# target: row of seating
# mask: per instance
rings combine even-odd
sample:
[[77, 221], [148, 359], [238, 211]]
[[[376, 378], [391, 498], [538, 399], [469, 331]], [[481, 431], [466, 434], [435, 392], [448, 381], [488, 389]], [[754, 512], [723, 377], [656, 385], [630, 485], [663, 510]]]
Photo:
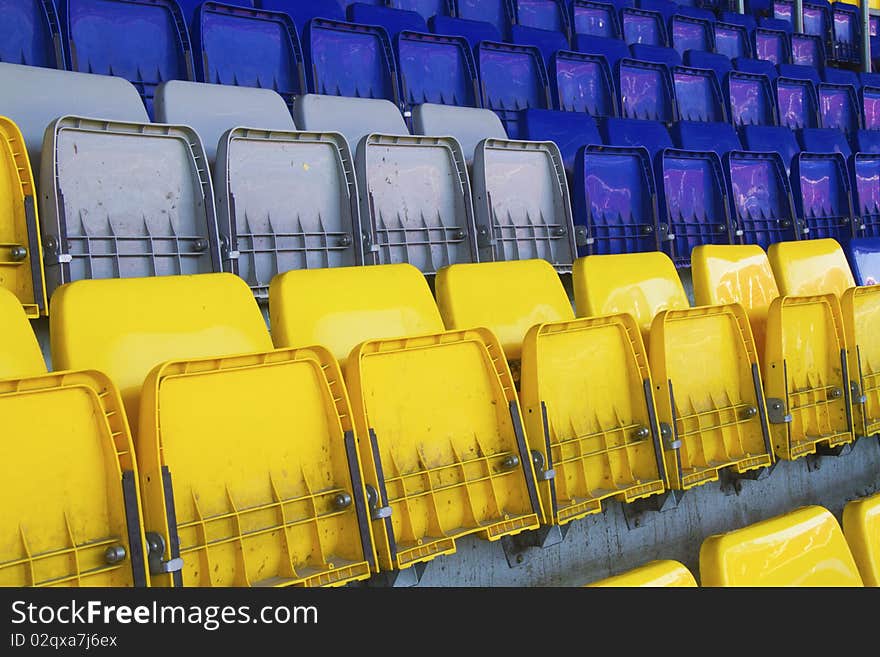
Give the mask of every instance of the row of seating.
[[10, 431], [32, 439], [3, 442], [4, 458], [15, 464], [0, 551], [0, 581], [15, 585], [76, 584], [233, 585], [344, 584], [455, 552], [457, 539], [472, 534], [491, 540], [599, 513], [607, 501], [657, 500], [723, 478], [771, 476], [773, 463], [814, 454], [843, 454], [855, 439], [880, 432], [875, 287], [855, 287], [838, 245], [828, 240], [775, 244], [768, 257], [756, 247], [699, 247], [694, 285], [699, 305], [691, 308], [673, 263], [664, 254], [588, 256], [574, 264], [575, 313], [559, 277], [546, 260], [452, 265], [438, 272], [434, 295], [419, 270], [404, 264], [291, 271], [274, 277], [269, 290], [270, 334], [248, 285], [229, 273], [78, 281], [61, 286], [52, 294], [50, 320], [51, 373], [47, 371], [37, 342], [15, 297], [0, 290], [0, 318], [6, 338], [0, 346], [0, 411]]
[[[842, 516], [842, 526], [826, 507], [815, 505], [807, 506], [724, 533], [706, 537], [700, 545], [699, 564], [700, 587], [732, 586], [763, 587], [797, 586], [818, 587], [880, 586], [880, 552], [875, 538], [880, 520], [880, 493], [846, 502]], [[675, 559], [658, 559], [635, 568], [586, 585], [591, 587], [698, 587], [695, 576], [685, 565]]]

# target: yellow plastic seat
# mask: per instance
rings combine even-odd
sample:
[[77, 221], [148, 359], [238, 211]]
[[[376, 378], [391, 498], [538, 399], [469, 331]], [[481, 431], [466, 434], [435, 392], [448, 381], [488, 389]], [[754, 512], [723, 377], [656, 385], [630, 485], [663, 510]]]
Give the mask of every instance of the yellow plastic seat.
[[857, 435], [870, 436], [880, 433], [880, 336], [875, 328], [880, 320], [880, 285], [857, 287], [844, 252], [833, 238], [800, 242], [787, 242], [771, 245], [768, 255], [783, 293], [790, 294], [823, 295], [832, 294], [839, 298], [847, 352], [846, 367], [849, 382], [847, 392], [850, 398], [853, 429]]
[[58, 288], [51, 301], [52, 351], [55, 362], [88, 364], [105, 369], [124, 391], [128, 408], [137, 410], [136, 443], [153, 586], [309, 586], [338, 585], [369, 577], [375, 560], [351, 413], [340, 370], [331, 355], [321, 347], [275, 350], [251, 290], [243, 280], [230, 274], [79, 281]]
[[692, 256], [695, 300], [699, 303], [740, 303], [747, 312], [759, 351], [775, 456], [785, 459], [797, 459], [825, 447], [832, 448], [851, 442], [849, 392], [846, 382], [845, 346], [839, 306], [834, 296], [801, 286], [797, 295], [781, 297], [769, 258], [759, 246], [715, 245], [695, 247]]
[[845, 537], [855, 560], [865, 586], [880, 587], [880, 492], [870, 496], [850, 501], [844, 506], [842, 524]]
[[0, 586], [144, 586], [149, 582], [144, 559], [146, 545], [141, 526], [139, 488], [131, 438], [118, 391], [107, 377], [94, 371], [60, 371], [48, 373], [19, 299], [6, 289], [0, 288], [0, 416], [4, 427], [0, 440], [0, 464], [3, 510], [0, 516]]
[[697, 587], [696, 581], [690, 570], [683, 564], [674, 560], [655, 560], [633, 569], [586, 585], [586, 587]]
[[820, 506], [807, 506], [727, 533], [710, 536], [703, 540], [699, 554], [700, 584], [705, 587], [857, 587], [864, 585], [841, 527], [835, 517], [826, 509]]
[[46, 314], [47, 309], [41, 241], [33, 176], [25, 143], [17, 126], [10, 119], [0, 116], [0, 288], [6, 288], [15, 294], [30, 319]]
[[484, 326], [499, 336], [508, 359], [517, 359], [520, 373], [520, 399], [530, 449], [535, 460], [546, 524], [562, 524], [603, 509], [603, 500], [614, 498], [628, 502], [665, 492], [665, 475], [647, 358], [637, 325], [628, 314], [576, 320], [558, 275], [546, 260], [454, 265], [440, 270], [435, 281], [438, 304], [448, 330]]
[[[411, 265], [378, 265], [374, 266], [287, 272], [275, 277], [270, 286], [270, 308], [275, 346], [287, 347], [287, 340], [307, 335], [346, 360], [345, 375], [360, 443], [368, 494], [375, 502], [371, 510], [379, 566], [384, 570], [399, 570], [456, 551], [456, 540], [473, 533], [489, 541], [539, 527], [542, 512], [514, 385], [499, 341], [489, 330], [479, 328], [447, 332], [422, 274]], [[406, 335], [411, 327], [422, 332]]]
[[[612, 256], [588, 256], [575, 262], [574, 280], [578, 316], [613, 310], [631, 314], [643, 329], [648, 325], [648, 355], [663, 443], [668, 484], [671, 488], [684, 490], [719, 479], [722, 469], [741, 475], [770, 466], [773, 461], [756, 350], [748, 320], [739, 304], [689, 307], [678, 275], [668, 255], [658, 253]], [[615, 287], [615, 276], [621, 279], [621, 287]]]

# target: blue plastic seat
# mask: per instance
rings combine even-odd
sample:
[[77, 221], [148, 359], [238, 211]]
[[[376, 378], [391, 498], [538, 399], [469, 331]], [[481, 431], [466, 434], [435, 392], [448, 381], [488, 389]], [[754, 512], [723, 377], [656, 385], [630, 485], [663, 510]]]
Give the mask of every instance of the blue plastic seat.
[[784, 32], [790, 36], [794, 31], [793, 25], [791, 20], [781, 18], [765, 16], [759, 16], [757, 20], [758, 27]]
[[731, 60], [738, 57], [752, 57], [751, 39], [747, 28], [741, 24], [725, 22], [720, 20], [713, 23], [714, 50], [716, 53], [725, 55]]
[[851, 63], [858, 63], [861, 58], [860, 54], [861, 40], [861, 19], [859, 7], [848, 3], [840, 2], [834, 2], [831, 6], [831, 18], [833, 49], [833, 57], [836, 61]]
[[854, 225], [852, 211], [849, 176], [845, 159], [840, 153], [814, 153], [802, 152], [793, 159], [790, 177], [795, 207], [799, 220], [808, 238], [832, 238], [843, 244], [853, 237]]
[[535, 46], [541, 51], [544, 60], [545, 66], [549, 67], [551, 59], [559, 50], [569, 50], [568, 40], [562, 32], [518, 25], [511, 25], [511, 42], [518, 45]]
[[779, 76], [788, 78], [810, 80], [816, 86], [821, 83], [821, 79], [817, 70], [810, 66], [794, 64], [781, 64], [776, 67], [778, 72]]
[[826, 56], [824, 43], [821, 37], [814, 35], [794, 33], [790, 37], [791, 49], [791, 63], [798, 64], [809, 66], [818, 69], [825, 67]]
[[569, 51], [560, 51], [552, 58], [550, 68], [548, 72], [555, 106], [561, 110], [572, 112], [585, 112], [595, 117], [609, 117], [618, 115], [617, 99], [612, 72], [604, 56], [587, 54]]
[[757, 22], [755, 16], [750, 13], [741, 14], [735, 11], [724, 10], [719, 16], [719, 22], [728, 23], [742, 26], [746, 29], [750, 37], [752, 33], [757, 27]]
[[818, 36], [822, 40], [825, 47], [825, 51], [828, 58], [833, 58], [833, 44], [831, 13], [830, 1], [826, 0], [810, 0], [803, 2], [803, 26], [805, 34]]
[[619, 17], [618, 8], [610, 2], [604, 2], [600, 0], [572, 0], [571, 5], [572, 18], [571, 23], [573, 34], [580, 34], [586, 36], [594, 36], [608, 38], [622, 38]]
[[301, 36], [311, 18], [345, 21], [345, 11], [336, 0], [256, 0], [260, 8], [271, 11], [278, 11], [286, 13], [292, 18]]
[[699, 3], [695, 2], [691, 5], [684, 3], [678, 3], [674, 10], [673, 15], [680, 15], [698, 19], [713, 23], [716, 21], [716, 15], [710, 4], [705, 2]]
[[616, 39], [579, 35], [575, 35], [575, 50], [582, 53], [600, 55], [604, 56], [608, 64], [610, 70], [614, 73], [618, 61], [622, 58], [626, 58], [631, 56], [630, 50], [626, 43], [620, 39]]
[[456, 18], [489, 22], [497, 29], [503, 38], [507, 38], [511, 20], [509, 12], [509, 6], [507, 0], [452, 0], [453, 13]]
[[670, 133], [676, 147], [684, 150], [707, 151], [714, 151], [721, 156], [732, 150], [741, 150], [742, 146], [739, 137], [731, 124], [724, 122], [717, 122], [711, 123], [683, 120], [675, 123], [671, 126]]
[[742, 72], [761, 75], [765, 75], [771, 82], [778, 76], [778, 69], [771, 61], [749, 58], [735, 58], [732, 62], [735, 69]]
[[480, 95], [475, 61], [467, 40], [462, 37], [436, 35], [412, 32], [401, 32], [396, 43], [397, 55], [404, 107], [408, 111], [415, 105], [427, 103], [473, 107], [480, 107]]
[[468, 42], [472, 50], [482, 41], [491, 41], [498, 42], [502, 40], [502, 34], [492, 23], [444, 16], [435, 16], [428, 20], [429, 27], [432, 32], [439, 35], [452, 35], [464, 37]]
[[364, 98], [386, 99], [400, 106], [396, 62], [386, 30], [380, 26], [371, 26], [314, 18], [308, 23], [303, 36], [303, 48], [306, 59], [311, 91], [318, 94]]
[[792, 204], [792, 196], [786, 166], [779, 152], [753, 152], [732, 150], [723, 157], [723, 166], [730, 194], [730, 213], [736, 242], [743, 244], [756, 244], [765, 249], [773, 242], [797, 240], [799, 236], [798, 227]]
[[857, 235], [864, 237], [880, 237], [880, 154], [859, 152], [853, 155], [848, 161], [852, 191], [853, 211], [857, 224]]
[[492, 42], [481, 42], [476, 49], [477, 68], [481, 85], [483, 106], [496, 112], [504, 125], [509, 137], [513, 139], [520, 139], [522, 134], [520, 123], [522, 110], [531, 109], [552, 109], [548, 77], [540, 51], [535, 47]]
[[798, 138], [803, 151], [824, 153], [833, 152], [841, 153], [848, 160], [852, 153], [850, 145], [844, 133], [838, 130], [829, 128], [808, 128], [799, 131]]
[[757, 125], [778, 126], [777, 109], [770, 79], [764, 75], [733, 71], [728, 74], [725, 94], [728, 105], [731, 122], [736, 126]]
[[561, 32], [570, 39], [571, 31], [567, 0], [509, 0], [511, 25], [517, 25]]
[[779, 124], [793, 129], [814, 128], [818, 127], [818, 103], [816, 89], [812, 81], [808, 79], [784, 77], [780, 76], [774, 82], [774, 86], [778, 115]]
[[859, 76], [856, 72], [850, 70], [833, 67], [826, 67], [821, 70], [821, 76], [823, 81], [829, 83], [853, 86], [857, 90], [861, 87]]
[[402, 31], [428, 32], [426, 20], [418, 12], [383, 6], [379, 6], [361, 2], [357, 2], [348, 6], [346, 13], [348, 21], [368, 25], [379, 25], [385, 28], [392, 43], [396, 41], [397, 35]]
[[868, 130], [880, 130], [880, 86], [876, 86], [864, 84], [859, 92], [859, 105], [863, 119], [863, 127]]
[[689, 267], [691, 251], [696, 246], [708, 244], [731, 244], [733, 237], [730, 222], [725, 180], [719, 156], [713, 151], [688, 151], [676, 149], [666, 149], [655, 157], [655, 174], [658, 190], [658, 212], [661, 249], [667, 253], [677, 267]]
[[566, 171], [570, 174], [573, 170], [577, 153], [583, 146], [602, 145], [602, 140], [595, 119], [587, 113], [534, 109], [524, 110], [522, 123], [524, 131], [522, 138], [532, 141], [552, 141], [556, 143], [561, 153]]
[[679, 66], [683, 63], [680, 52], [672, 48], [660, 46], [644, 44], [631, 44], [630, 49], [631, 55], [633, 59], [664, 64], [670, 67]]
[[715, 73], [712, 69], [701, 69], [682, 66], [672, 68], [673, 83], [674, 85], [677, 113], [681, 120], [705, 122], [722, 122], [729, 121], [722, 92]]
[[210, 83], [271, 89], [279, 93], [291, 107], [294, 95], [307, 92], [302, 51], [293, 20], [285, 13], [245, 9], [208, 2], [203, 4], [196, 15], [194, 37], [200, 55], [197, 60], [197, 81]]
[[874, 237], [858, 237], [850, 240], [844, 247], [845, 252], [853, 274], [856, 284], [860, 286], [880, 284], [880, 238]]
[[618, 61], [615, 79], [618, 95], [619, 108], [621, 117], [669, 123], [678, 119], [675, 102], [675, 92], [671, 72], [667, 65], [626, 58]]
[[149, 115], [153, 117], [152, 100], [156, 86], [166, 80], [194, 80], [194, 66], [189, 37], [182, 11], [174, 0], [67, 0], [62, 21], [62, 31], [70, 61], [71, 70], [82, 72], [119, 76], [133, 83], [143, 99]]
[[708, 18], [690, 14], [682, 11], [678, 11], [669, 18], [669, 35], [671, 46], [681, 53], [691, 50], [702, 50], [709, 51], [714, 48], [714, 34], [713, 21]]
[[624, 118], [608, 118], [600, 128], [603, 134], [605, 144], [610, 145], [631, 148], [643, 147], [647, 149], [653, 161], [657, 154], [666, 148], [674, 148], [674, 144], [665, 125], [659, 122]]
[[868, 130], [862, 129], [857, 131], [853, 139], [855, 152], [876, 153], [880, 153], [880, 131], [874, 130]]
[[819, 121], [820, 127], [833, 128], [852, 134], [862, 128], [861, 114], [859, 107], [857, 92], [856, 88], [848, 84], [838, 84], [830, 82], [826, 82], [819, 85], [817, 89], [819, 106]]
[[639, 0], [634, 5], [644, 10], [657, 12], [661, 14], [667, 23], [669, 19], [677, 10], [679, 5], [671, 0]]
[[656, 11], [651, 11], [629, 7], [625, 7], [620, 11], [621, 30], [624, 41], [629, 45], [640, 43], [651, 45], [666, 46], [669, 42], [667, 35], [666, 22], [662, 14]]
[[393, 8], [416, 12], [420, 14], [425, 21], [436, 15], [447, 15], [448, 11], [448, 4], [446, 0], [388, 0], [388, 5]]
[[684, 53], [683, 60], [684, 65], [694, 68], [699, 68], [713, 70], [720, 87], [723, 89], [727, 75], [733, 68], [731, 60], [725, 55], [711, 52], [694, 50], [689, 50]]
[[575, 225], [586, 226], [588, 244], [577, 249], [580, 256], [659, 251], [659, 236], [656, 199], [656, 190], [651, 155], [645, 147], [592, 147], [584, 147], [578, 152], [573, 177], [573, 194], [572, 201]]
[[745, 149], [750, 151], [771, 152], [779, 153], [787, 172], [791, 169], [792, 160], [801, 150], [793, 131], [787, 127], [777, 126], [747, 125], [742, 128], [742, 141]]
[[0, 0], [0, 62], [61, 69], [66, 69], [66, 58], [62, 47], [59, 20], [53, 0]]

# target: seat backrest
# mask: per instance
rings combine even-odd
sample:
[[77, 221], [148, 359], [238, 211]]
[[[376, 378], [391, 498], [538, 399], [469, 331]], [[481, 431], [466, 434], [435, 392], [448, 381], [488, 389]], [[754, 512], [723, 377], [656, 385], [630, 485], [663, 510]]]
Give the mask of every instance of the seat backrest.
[[774, 63], [766, 60], [739, 57], [733, 60], [734, 68], [738, 71], [759, 75], [766, 75], [771, 81], [777, 77], [778, 71]]
[[571, 4], [572, 22], [572, 34], [620, 39], [621, 37], [618, 12], [614, 4], [610, 2], [604, 2], [600, 0], [573, 0]]
[[566, 0], [510, 0], [512, 23], [523, 26], [561, 32], [567, 37], [570, 33], [569, 16]]
[[630, 44], [630, 50], [632, 58], [639, 60], [665, 64], [671, 67], [682, 65], [682, 56], [680, 52], [674, 48], [640, 43]]
[[855, 285], [851, 270], [844, 253], [838, 242], [832, 239], [813, 239], [793, 242], [781, 242], [770, 245], [768, 249], [768, 257], [781, 294], [788, 296], [798, 296], [828, 294], [842, 295], [847, 289]]
[[210, 163], [214, 162], [221, 137], [229, 129], [241, 126], [254, 127], [269, 130], [296, 130], [289, 110], [282, 97], [274, 90], [181, 81], [170, 81], [160, 85], [156, 90], [154, 107], [156, 122], [190, 126], [198, 133]]
[[589, 54], [603, 55], [606, 58], [609, 68], [612, 72], [616, 72], [616, 64], [622, 58], [626, 58], [631, 56], [628, 45], [622, 39], [579, 35], [576, 35], [574, 44], [577, 51]]
[[623, 7], [621, 11], [621, 27], [624, 41], [629, 45], [640, 43], [662, 46], [668, 45], [669, 41], [667, 36], [666, 21], [661, 12], [639, 9], [632, 7]]
[[742, 130], [743, 144], [746, 149], [752, 151], [771, 151], [779, 153], [782, 158], [787, 172], [790, 171], [793, 158], [801, 151], [792, 129], [782, 126], [744, 125]]
[[850, 181], [846, 161], [841, 153], [814, 153], [803, 151], [792, 160], [791, 183], [795, 208], [804, 230], [808, 230], [811, 239], [822, 238], [833, 238], [844, 243], [856, 233], [859, 221], [853, 215]]
[[642, 147], [647, 148], [653, 158], [658, 152], [665, 148], [673, 148], [674, 144], [664, 124], [658, 121], [648, 121], [626, 118], [609, 118], [604, 122], [605, 138], [605, 144], [630, 147]]
[[613, 76], [606, 59], [602, 56], [569, 51], [557, 52], [552, 60], [548, 71], [555, 105], [561, 110], [569, 112], [585, 112], [595, 117], [611, 117], [617, 115], [617, 103]]
[[791, 60], [794, 65], [803, 65], [818, 69], [825, 67], [826, 63], [826, 59], [824, 43], [821, 37], [815, 35], [795, 33], [791, 35]]
[[498, 42], [502, 40], [502, 34], [496, 26], [489, 22], [478, 20], [472, 20], [442, 16], [437, 15], [427, 21], [431, 30], [436, 35], [461, 36], [467, 40], [472, 50], [482, 41]]
[[710, 69], [700, 69], [682, 66], [676, 66], [672, 70], [677, 112], [680, 119], [708, 123], [727, 123], [727, 112], [721, 87], [718, 82], [714, 71]]
[[491, 23], [498, 31], [502, 37], [506, 37], [511, 21], [509, 3], [505, 0], [453, 0], [454, 14], [458, 18]]
[[847, 84], [825, 83], [818, 86], [817, 91], [818, 95], [820, 127], [833, 128], [852, 134], [863, 127], [856, 88]]
[[817, 152], [837, 152], [842, 154], [848, 160], [851, 154], [851, 149], [844, 132], [831, 128], [805, 128], [799, 132], [800, 141], [804, 151]]
[[294, 123], [301, 129], [312, 131], [333, 131], [342, 133], [347, 138], [352, 154], [356, 153], [359, 143], [364, 136], [374, 133], [401, 135], [408, 135], [409, 131], [397, 106], [387, 100], [311, 94], [306, 94], [296, 98], [293, 109]]
[[689, 308], [689, 302], [675, 267], [670, 258], [663, 252], [587, 256], [576, 260], [573, 272], [576, 314], [580, 317], [586, 317], [624, 312], [632, 315], [638, 324], [644, 336], [648, 335], [654, 317], [662, 310]]
[[703, 587], [732, 586], [760, 587], [789, 586], [811, 587], [820, 586], [863, 586], [862, 580], [841, 528], [835, 517], [824, 507], [808, 506], [722, 534], [713, 535], [703, 540], [700, 550], [700, 580]]
[[745, 26], [730, 21], [723, 18], [714, 23], [713, 33], [715, 45], [715, 52], [726, 56], [731, 59], [739, 57], [750, 57], [752, 53], [751, 41], [748, 30]]
[[406, 264], [286, 272], [274, 278], [270, 287], [270, 314], [272, 338], [277, 348], [318, 344], [328, 348], [341, 363], [345, 362], [354, 347], [367, 340], [428, 334], [444, 331], [443, 321], [424, 276], [413, 266]]
[[556, 143], [560, 150], [566, 170], [572, 172], [578, 150], [584, 146], [591, 145], [601, 145], [602, 141], [594, 118], [588, 114], [576, 112], [566, 112], [555, 110], [525, 110], [524, 115], [524, 138], [533, 141], [552, 141]]
[[0, 25], [0, 62], [61, 69], [66, 69], [66, 59], [62, 45], [56, 8], [53, 0], [0, 0], [0, 16], [4, 17]]
[[719, 83], [723, 87], [726, 75], [734, 68], [729, 57], [726, 54], [695, 50], [687, 50], [683, 56], [683, 61], [685, 65], [695, 68], [701, 68], [714, 70]]
[[428, 32], [426, 18], [416, 11], [393, 7], [359, 2], [348, 5], [346, 12], [348, 20], [354, 23], [370, 25], [379, 25], [385, 28], [392, 42], [396, 41], [397, 35], [402, 31]]
[[35, 334], [27, 318], [17, 297], [5, 288], [0, 287], [0, 325], [4, 336], [0, 343], [0, 380], [35, 376], [45, 373], [47, 369]]
[[880, 543], [876, 538], [880, 532], [880, 492], [875, 494], [850, 501], [845, 504], [842, 519], [843, 533], [852, 552], [865, 586], [875, 587], [880, 586]]
[[670, 130], [675, 145], [679, 148], [689, 150], [714, 151], [721, 156], [731, 150], [740, 150], [742, 146], [739, 137], [731, 124], [722, 122], [713, 122], [709, 123], [697, 121], [682, 120], [673, 124]]
[[873, 237], [866, 238], [854, 238], [849, 241], [844, 248], [857, 285], [863, 286], [880, 284], [880, 239]]
[[799, 79], [780, 76], [774, 80], [775, 93], [779, 124], [795, 130], [816, 128], [819, 123], [816, 91], [812, 81], [805, 79]]
[[669, 35], [671, 46], [681, 53], [691, 50], [711, 50], [714, 45], [714, 33], [712, 25], [715, 16], [710, 13], [711, 19], [677, 13], [669, 18]]
[[675, 101], [675, 91], [671, 73], [667, 65], [631, 59], [620, 59], [617, 64], [616, 78], [619, 106], [621, 117], [643, 120], [658, 121], [666, 123], [674, 121], [678, 118]]
[[447, 0], [388, 0], [389, 6], [402, 10], [417, 12], [426, 20], [435, 15], [445, 15], [448, 10]]
[[790, 49], [790, 37], [785, 31], [766, 27], [760, 25], [753, 31], [753, 43], [754, 55], [756, 59], [769, 61], [775, 64], [787, 63], [791, 60]]
[[464, 37], [433, 35], [405, 31], [398, 38], [396, 44], [404, 105], [411, 110], [413, 106], [426, 103], [473, 107], [480, 107], [480, 91], [473, 51]]
[[519, 25], [511, 25], [511, 42], [515, 44], [537, 47], [541, 51], [545, 65], [549, 67], [550, 59], [560, 50], [564, 51], [569, 50], [569, 41], [563, 32]]
[[734, 125], [740, 127], [752, 125], [778, 126], [777, 111], [777, 106], [772, 90], [771, 81], [766, 75], [747, 73], [740, 71], [733, 71], [728, 75], [726, 93], [729, 105], [731, 120]]
[[587, 584], [588, 587], [696, 587], [697, 583], [691, 571], [683, 564], [674, 560], [656, 560], [628, 571]]
[[224, 274], [78, 281], [60, 288], [51, 300], [50, 325], [52, 362], [55, 369], [95, 369], [108, 375], [120, 389], [131, 427], [136, 431], [142, 384], [148, 373], [164, 361], [268, 351], [273, 348], [265, 323], [251, 291], [240, 277]]
[[520, 358], [523, 340], [530, 329], [539, 324], [575, 318], [572, 306], [557, 274], [547, 261], [538, 259], [503, 262], [455, 265], [439, 270], [434, 284], [437, 303], [447, 329], [488, 328], [498, 337], [507, 358], [514, 361]]

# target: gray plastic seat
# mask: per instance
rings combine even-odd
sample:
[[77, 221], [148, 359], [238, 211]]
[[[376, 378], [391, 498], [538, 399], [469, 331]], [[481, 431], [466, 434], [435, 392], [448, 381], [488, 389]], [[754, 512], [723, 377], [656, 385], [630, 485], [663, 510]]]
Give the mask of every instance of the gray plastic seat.
[[53, 121], [47, 129], [41, 158], [40, 207], [47, 291], [49, 295], [61, 284], [81, 279], [119, 278], [202, 273], [222, 271], [211, 180], [203, 148], [194, 130], [184, 126], [116, 122], [66, 115]]
[[119, 77], [74, 72], [0, 62], [0, 114], [13, 120], [21, 131], [26, 143], [35, 179], [39, 179], [39, 166], [44, 135], [47, 127], [53, 120], [64, 115], [74, 115], [130, 122], [148, 122], [149, 118], [142, 100], [136, 88], [128, 81]]
[[361, 265], [364, 261], [357, 188], [353, 159], [343, 134], [332, 132], [275, 131], [238, 127], [224, 133], [217, 152], [215, 185], [220, 238], [230, 244], [231, 270], [246, 280], [259, 300], [267, 298], [269, 283], [276, 274], [291, 270]]
[[411, 136], [396, 105], [384, 100], [315, 95], [297, 98], [294, 104], [294, 115], [297, 125], [309, 131], [340, 130], [354, 149], [362, 226], [366, 235], [364, 241], [364, 264], [409, 263], [429, 275], [450, 264], [476, 262], [477, 255], [473, 208], [466, 162], [459, 143], [452, 137]]
[[162, 83], [157, 87], [154, 98], [154, 110], [156, 122], [191, 126], [199, 134], [210, 162], [214, 162], [220, 139], [227, 130], [241, 126], [273, 130], [296, 130], [295, 125], [289, 109], [282, 97], [275, 90], [250, 87], [201, 83], [173, 80]]
[[467, 153], [472, 153], [471, 179], [480, 261], [501, 261], [539, 258], [547, 260], [561, 273], [569, 273], [577, 256], [575, 231], [564, 164], [558, 147], [554, 142], [509, 140], [496, 114], [491, 110], [424, 104], [413, 109], [414, 131], [424, 134], [451, 135], [461, 143]]

